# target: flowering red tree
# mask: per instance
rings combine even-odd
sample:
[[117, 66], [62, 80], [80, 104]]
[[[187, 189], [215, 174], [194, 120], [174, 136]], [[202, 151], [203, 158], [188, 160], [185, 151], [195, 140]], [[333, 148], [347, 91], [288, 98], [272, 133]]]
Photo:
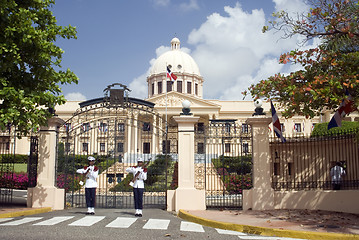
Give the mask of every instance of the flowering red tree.
[[[323, 40], [321, 45], [317, 48], [302, 51], [298, 49], [281, 55], [279, 61], [283, 64], [291, 63], [300, 64], [303, 68], [286, 76], [280, 73], [249, 87], [249, 93], [255, 98], [263, 97], [279, 102], [284, 109], [283, 116], [290, 117], [296, 114], [312, 117], [319, 114], [324, 108], [331, 109], [336, 109], [340, 104], [342, 100], [347, 98], [346, 93], [349, 92], [353, 99], [355, 108], [358, 106], [359, 84], [359, 23], [358, 18], [359, 6], [359, 2], [352, 0], [312, 0], [310, 2], [313, 8], [306, 14], [298, 15], [296, 19], [292, 18], [285, 12], [281, 12], [274, 14], [279, 20], [279, 22], [271, 22], [272, 28], [284, 31], [284, 38], [288, 38], [298, 34], [304, 35], [308, 41], [314, 38], [319, 38]], [[264, 27], [264, 31], [268, 31], [269, 27]]]

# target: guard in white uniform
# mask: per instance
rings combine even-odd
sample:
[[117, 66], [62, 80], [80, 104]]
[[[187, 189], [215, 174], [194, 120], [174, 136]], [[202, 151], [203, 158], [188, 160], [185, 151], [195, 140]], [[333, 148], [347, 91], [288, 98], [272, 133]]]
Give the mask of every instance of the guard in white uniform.
[[147, 180], [147, 169], [143, 167], [143, 159], [138, 157], [137, 162], [137, 166], [127, 168], [125, 172], [132, 173], [134, 177], [132, 183], [131, 181], [131, 186], [133, 186], [134, 197], [135, 209], [135, 216], [140, 217], [142, 217], [143, 201], [144, 184], [144, 180]]
[[86, 175], [85, 191], [86, 203], [88, 209], [86, 214], [89, 214], [94, 215], [95, 213], [94, 206], [95, 208], [96, 189], [98, 185], [96, 179], [97, 181], [98, 173], [98, 167], [94, 166], [96, 158], [89, 156], [88, 159], [89, 163], [89, 166], [85, 166], [84, 168], [76, 170], [78, 171], [76, 172], [82, 174]]

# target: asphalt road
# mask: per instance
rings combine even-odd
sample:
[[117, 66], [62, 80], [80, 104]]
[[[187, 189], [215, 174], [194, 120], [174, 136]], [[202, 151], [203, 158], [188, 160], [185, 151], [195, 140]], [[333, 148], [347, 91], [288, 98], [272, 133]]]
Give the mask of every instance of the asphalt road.
[[191, 239], [195, 240], [202, 239], [214, 239], [218, 240], [231, 239], [285, 239], [281, 238], [266, 237], [250, 235], [238, 232], [224, 231], [184, 221], [175, 215], [177, 214], [158, 209], [144, 209], [144, 216], [141, 218], [134, 217], [133, 209], [96, 209], [96, 215], [85, 215], [86, 208], [76, 208], [28, 216], [18, 217], [10, 219], [0, 219], [0, 239], [4, 240], [9, 239], [47, 239], [61, 240], [68, 239], [100, 239], [109, 238], [130, 240], [133, 239], [140, 240], [152, 239]]

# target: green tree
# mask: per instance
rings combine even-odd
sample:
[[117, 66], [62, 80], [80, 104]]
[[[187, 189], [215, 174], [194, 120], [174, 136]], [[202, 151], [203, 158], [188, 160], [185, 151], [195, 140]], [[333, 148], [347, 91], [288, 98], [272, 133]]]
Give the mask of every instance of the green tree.
[[76, 38], [76, 31], [75, 27], [69, 26], [64, 27], [56, 25], [56, 20], [49, 8], [55, 4], [55, 0], [0, 0], [0, 107], [0, 129], [4, 130], [10, 125], [15, 126], [19, 134], [26, 135], [32, 130], [40, 125], [46, 125], [47, 121], [52, 115], [48, 110], [56, 105], [60, 105], [65, 103], [65, 99], [61, 92], [60, 85], [66, 84], [77, 83], [78, 79], [76, 75], [68, 69], [65, 71], [60, 70], [63, 50], [54, 44], [58, 37], [69, 39]]
[[[289, 74], [290, 75], [277, 74], [250, 86], [248, 90], [254, 98], [266, 98], [280, 103], [284, 110], [283, 115], [286, 117], [290, 117], [296, 114], [312, 117], [321, 113], [323, 109], [337, 109], [343, 99], [347, 98], [346, 93], [348, 91], [354, 101], [354, 106], [357, 110], [359, 93], [359, 23], [358, 18], [359, 6], [359, 2], [352, 0], [313, 0], [309, 2], [312, 7], [309, 12], [301, 15], [299, 14], [294, 18], [284, 11], [274, 14], [278, 21], [274, 21], [270, 22], [273, 29], [284, 31], [284, 38], [289, 38], [298, 34], [302, 35], [306, 37], [306, 41], [315, 38], [319, 38], [323, 40], [318, 48], [306, 50], [294, 50], [288, 53], [282, 54], [279, 61], [283, 64], [291, 63], [300, 64], [303, 69]], [[264, 32], [271, 28], [268, 27], [264, 27]], [[247, 91], [243, 92], [246, 96]]]

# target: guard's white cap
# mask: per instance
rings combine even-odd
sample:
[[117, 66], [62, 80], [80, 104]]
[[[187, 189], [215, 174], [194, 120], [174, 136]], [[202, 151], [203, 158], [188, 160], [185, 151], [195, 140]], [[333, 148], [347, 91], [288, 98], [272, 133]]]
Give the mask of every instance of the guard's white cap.
[[137, 160], [137, 162], [143, 162], [143, 160], [140, 156]]
[[93, 156], [89, 156], [88, 159], [88, 161], [95, 161], [96, 160]]

